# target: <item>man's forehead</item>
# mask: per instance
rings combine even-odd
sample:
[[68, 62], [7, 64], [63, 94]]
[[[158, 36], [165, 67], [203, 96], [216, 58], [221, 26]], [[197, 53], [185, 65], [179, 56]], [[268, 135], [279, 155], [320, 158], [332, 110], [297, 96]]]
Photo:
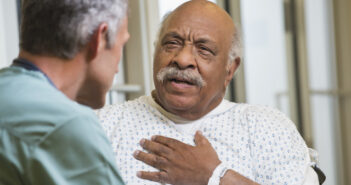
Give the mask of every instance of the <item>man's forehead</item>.
[[198, 30], [192, 31], [189, 29], [183, 29], [178, 30], [171, 30], [167, 31], [167, 29], [162, 37], [163, 41], [165, 39], [173, 38], [183, 40], [187, 40], [192, 41], [198, 43], [216, 43], [215, 38], [209, 34], [205, 31], [202, 31]]
[[216, 5], [206, 6], [200, 3], [199, 6], [192, 7], [188, 6], [178, 8], [167, 17], [162, 31], [171, 30], [176, 29], [185, 32], [189, 29], [193, 32], [198, 32], [203, 34], [207, 34], [211, 35], [214, 32], [219, 32], [222, 34], [228, 34], [232, 35], [234, 31], [234, 24], [230, 16], [223, 10]]
[[199, 12], [194, 11], [192, 12], [186, 12], [183, 11], [179, 12], [175, 12], [168, 18], [167, 22], [168, 27], [173, 28], [171, 27], [181, 26], [185, 27], [185, 26], [189, 27], [196, 26], [204, 26], [204, 28], [208, 27], [210, 25], [215, 25], [219, 26], [223, 25], [224, 22], [225, 24], [225, 20], [220, 18], [218, 15], [214, 14], [207, 14]]
[[198, 0], [198, 1], [193, 0], [187, 2], [183, 4], [177, 8], [172, 12], [170, 14], [167, 18], [174, 19], [180, 19], [187, 20], [190, 18], [193, 20], [197, 18], [203, 18], [209, 21], [222, 22], [232, 22], [232, 20], [230, 16], [226, 11], [215, 4], [214, 3], [202, 0]]
[[224, 25], [219, 24], [215, 22], [209, 22], [205, 19], [199, 20], [192, 20], [195, 18], [190, 16], [188, 20], [176, 20], [172, 18], [169, 21], [164, 27], [160, 36], [161, 40], [172, 37], [199, 43], [212, 43], [214, 44], [220, 42], [224, 42], [233, 35], [232, 30]]

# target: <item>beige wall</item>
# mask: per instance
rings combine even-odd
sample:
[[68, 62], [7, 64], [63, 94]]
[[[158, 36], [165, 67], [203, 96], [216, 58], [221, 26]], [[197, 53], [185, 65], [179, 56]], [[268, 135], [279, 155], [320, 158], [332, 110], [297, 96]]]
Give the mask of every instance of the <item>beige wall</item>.
[[124, 56], [125, 62], [125, 74], [127, 84], [136, 84], [140, 85], [142, 90], [138, 92], [127, 93], [127, 98], [128, 100], [136, 98], [143, 95], [149, 95], [154, 88], [152, 76], [153, 53], [154, 49], [153, 43], [155, 39], [158, 28], [158, 11], [158, 7], [157, 0], [150, 0], [146, 1], [142, 0], [130, 0], [129, 3], [130, 11], [129, 15], [128, 22], [129, 31], [131, 36], [125, 48]]
[[335, 34], [336, 54], [338, 78], [338, 84], [341, 95], [339, 100], [340, 108], [340, 118], [342, 135], [343, 159], [345, 181], [344, 185], [345, 184], [351, 184], [351, 158], [350, 160], [351, 152], [351, 134], [350, 136], [351, 128], [351, 20], [350, 22], [351, 16], [351, 1], [341, 0], [334, 0], [334, 12]]

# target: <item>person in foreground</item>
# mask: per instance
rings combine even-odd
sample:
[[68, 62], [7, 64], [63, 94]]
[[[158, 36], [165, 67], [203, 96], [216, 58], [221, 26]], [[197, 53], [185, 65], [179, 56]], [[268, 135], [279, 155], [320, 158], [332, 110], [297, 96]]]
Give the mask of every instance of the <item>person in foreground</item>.
[[[105, 95], [111, 84], [114, 75], [118, 70], [118, 64], [123, 46], [129, 37], [127, 29], [127, 0], [121, 0], [29, 0], [24, 0], [22, 6], [22, 20], [20, 36], [20, 53], [11, 66], [0, 70], [0, 184], [8, 185], [27, 184], [43, 185], [64, 184], [88, 185], [109, 184], [118, 185], [123, 183], [116, 166], [111, 146], [94, 113], [91, 108], [76, 103], [77, 95], [81, 93], [82, 101], [94, 108], [103, 107]], [[95, 97], [91, 101], [88, 97]]]
[[223, 99], [227, 87], [240, 63], [240, 39], [230, 16], [216, 5], [207, 1], [193, 0], [182, 5], [168, 15], [163, 22], [159, 34], [154, 57], [154, 81], [156, 89], [152, 92], [152, 96], [143, 96], [135, 100], [118, 105], [109, 106], [96, 112], [112, 144], [121, 174], [127, 184], [152, 184], [156, 182], [179, 185], [234, 184], [318, 184], [317, 176], [311, 167], [308, 148], [296, 129], [295, 125], [282, 113], [274, 109], [267, 107], [233, 103]]

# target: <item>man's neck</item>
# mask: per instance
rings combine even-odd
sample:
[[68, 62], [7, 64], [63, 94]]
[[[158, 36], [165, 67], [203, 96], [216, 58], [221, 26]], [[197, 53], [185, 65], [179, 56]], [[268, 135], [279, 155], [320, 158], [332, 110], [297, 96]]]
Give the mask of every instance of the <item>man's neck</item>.
[[217, 107], [222, 101], [223, 99], [223, 97], [222, 97], [215, 102], [209, 106], [207, 106], [207, 109], [202, 111], [197, 111], [185, 110], [174, 112], [168, 109], [158, 100], [158, 98], [156, 90], [151, 91], [151, 95], [155, 102], [166, 111], [170, 113], [178, 116], [186, 120], [193, 121], [199, 119], [207, 114]]
[[28, 60], [38, 67], [41, 71], [47, 75], [57, 88], [66, 95], [69, 99], [75, 100], [79, 89], [84, 79], [86, 70], [84, 68], [86, 65], [82, 57], [78, 54], [75, 58], [68, 60], [61, 59], [56, 57], [37, 55], [32, 54], [25, 51], [21, 51], [18, 58], [22, 58]]

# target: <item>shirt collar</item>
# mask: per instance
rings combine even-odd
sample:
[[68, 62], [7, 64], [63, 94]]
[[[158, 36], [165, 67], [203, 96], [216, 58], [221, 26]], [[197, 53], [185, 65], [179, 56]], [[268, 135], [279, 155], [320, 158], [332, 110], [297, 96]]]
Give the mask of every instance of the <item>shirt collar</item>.
[[167, 111], [163, 108], [156, 102], [152, 96], [148, 96], [147, 99], [148, 104], [155, 108], [163, 115], [175, 123], [180, 124], [185, 124], [195, 122], [200, 120], [206, 118], [220, 114], [226, 111], [231, 108], [236, 104], [228, 101], [223, 98], [220, 104], [208, 113], [202, 117], [196, 120], [190, 120], [186, 119], [174, 114]]
[[32, 62], [26, 59], [20, 58], [18, 58], [14, 60], [12, 65], [10, 66], [14, 66], [21, 67], [27, 70], [32, 71], [36, 71], [42, 73], [44, 76], [52, 86], [56, 88], [56, 87], [50, 78], [42, 71], [41, 71], [39, 67], [37, 66]]

